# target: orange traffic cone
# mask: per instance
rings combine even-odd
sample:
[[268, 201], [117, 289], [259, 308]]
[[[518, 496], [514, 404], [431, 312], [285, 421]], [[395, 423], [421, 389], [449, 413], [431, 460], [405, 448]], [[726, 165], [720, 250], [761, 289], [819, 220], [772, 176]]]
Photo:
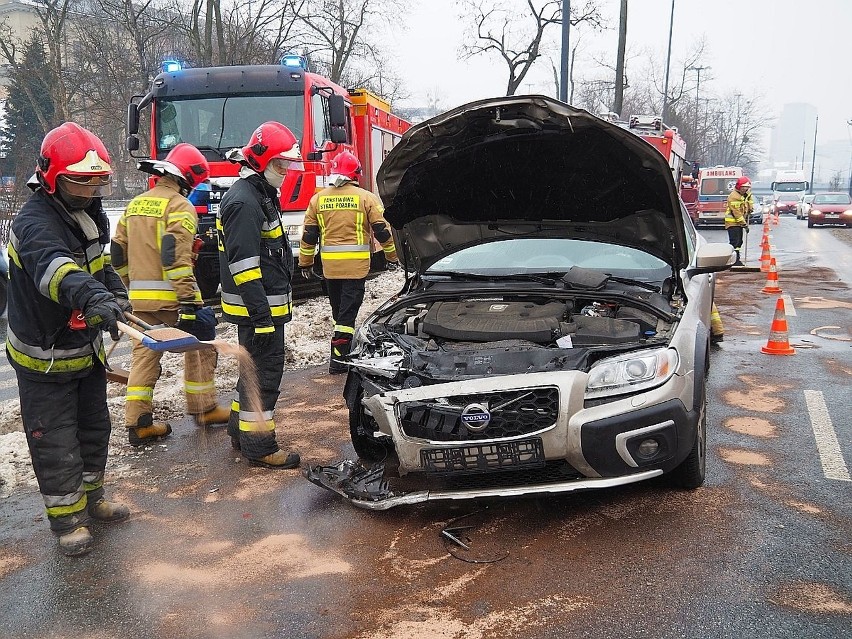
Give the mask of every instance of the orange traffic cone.
[[770, 250], [770, 246], [768, 240], [762, 244], [762, 253], [760, 259], [761, 264], [760, 269], [761, 272], [768, 272], [770, 268], [771, 258]]
[[775, 258], [771, 258], [770, 263], [770, 267], [767, 278], [766, 285], [760, 291], [764, 293], [774, 294], [781, 293], [782, 289], [778, 285], [778, 280], [776, 260]]
[[777, 355], [794, 355], [796, 350], [789, 345], [787, 325], [783, 298], [779, 297], [776, 303], [776, 307], [767, 344], [761, 348], [762, 353]]

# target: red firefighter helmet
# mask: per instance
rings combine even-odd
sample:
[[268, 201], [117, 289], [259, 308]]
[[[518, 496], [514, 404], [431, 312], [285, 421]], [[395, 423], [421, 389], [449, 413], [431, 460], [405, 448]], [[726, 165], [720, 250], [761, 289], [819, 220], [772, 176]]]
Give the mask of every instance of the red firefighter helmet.
[[43, 140], [36, 168], [37, 179], [46, 192], [52, 194], [56, 191], [58, 178], [63, 177], [63, 190], [70, 194], [85, 197], [98, 197], [111, 194], [110, 184], [112, 173], [109, 155], [102, 141], [95, 135], [74, 122], [67, 122], [48, 132]]
[[171, 150], [164, 160], [141, 160], [137, 167], [144, 172], [159, 176], [168, 175], [175, 177], [183, 187], [191, 190], [207, 179], [210, 173], [209, 163], [200, 151], [193, 145], [186, 143], [180, 143]]
[[267, 166], [272, 159], [279, 158], [293, 162], [301, 162], [301, 156], [297, 140], [291, 131], [283, 124], [273, 121], [269, 121], [260, 125], [253, 133], [247, 145], [241, 149], [243, 158], [250, 168], [261, 173], [266, 170]]
[[736, 190], [741, 190], [744, 188], [751, 188], [751, 184], [750, 179], [745, 176], [741, 176], [737, 181], [735, 186]]
[[331, 172], [334, 174], [342, 175], [352, 180], [356, 180], [357, 176], [361, 174], [361, 164], [355, 155], [348, 151], [343, 151], [334, 158], [331, 163]]

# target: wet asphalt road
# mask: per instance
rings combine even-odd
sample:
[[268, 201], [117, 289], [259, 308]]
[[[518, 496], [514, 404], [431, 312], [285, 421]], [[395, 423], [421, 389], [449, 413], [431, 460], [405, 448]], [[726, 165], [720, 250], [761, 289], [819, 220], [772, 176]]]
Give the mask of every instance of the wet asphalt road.
[[[852, 482], [825, 476], [839, 474], [836, 456], [826, 471], [820, 452], [828, 419], [843, 467], [852, 466], [852, 426], [848, 402], [852, 366], [852, 250], [829, 233], [788, 217], [771, 231], [795, 357], [763, 355], [776, 299], [761, 292], [766, 274], [743, 272], [719, 275], [717, 299], [725, 323], [726, 339], [712, 354], [708, 396], [708, 480], [697, 492], [672, 491], [662, 481], [564, 497], [400, 508], [381, 513], [364, 512], [306, 482], [296, 471], [269, 471], [247, 467], [231, 452], [225, 432], [179, 423], [172, 438], [131, 461], [131, 472], [111, 485], [112, 495], [130, 504], [134, 514], [127, 523], [96, 528], [96, 551], [76, 561], [60, 556], [40, 514], [42, 501], [35, 491], [19, 491], [0, 502], [0, 637], [195, 637], [464, 638], [474, 637], [837, 638], [849, 636], [852, 620]], [[352, 454], [340, 390], [344, 381], [317, 368], [288, 374], [276, 417], [280, 439], [299, 449], [306, 463], [326, 463]], [[461, 558], [496, 563], [469, 563], [451, 555], [438, 533], [451, 519], [465, 515], [472, 550], [450, 549]], [[757, 263], [760, 226], [751, 232], [750, 263]], [[723, 241], [723, 231], [704, 231], [709, 239]]]

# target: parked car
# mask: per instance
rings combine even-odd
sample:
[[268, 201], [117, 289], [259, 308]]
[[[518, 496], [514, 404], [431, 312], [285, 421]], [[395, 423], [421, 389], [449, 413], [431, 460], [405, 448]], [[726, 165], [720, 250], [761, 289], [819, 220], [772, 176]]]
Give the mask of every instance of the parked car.
[[773, 213], [779, 214], [795, 214], [797, 209], [797, 205], [800, 197], [799, 193], [780, 193], [774, 203]]
[[818, 225], [844, 225], [852, 228], [852, 199], [848, 193], [837, 192], [835, 193], [824, 193], [816, 194], [813, 199], [807, 215], [807, 223], [809, 228]]
[[771, 208], [770, 199], [766, 197], [758, 198], [760, 197], [755, 197], [754, 209], [749, 216], [749, 224], [762, 224], [764, 215], [771, 213]]
[[514, 96], [473, 102], [411, 128], [383, 162], [377, 182], [409, 276], [401, 293], [381, 306], [356, 333], [344, 395], [349, 409], [352, 444], [368, 468], [348, 459], [338, 465], [309, 468], [306, 477], [363, 507], [377, 509], [432, 500], [557, 493], [627, 484], [666, 474], [673, 484], [691, 490], [705, 481], [706, 383], [714, 274], [734, 262], [730, 244], [707, 244], [690, 223], [664, 156], [633, 133], [583, 111], [541, 96]]
[[809, 194], [802, 197], [799, 202], [797, 206], [797, 210], [796, 215], [797, 219], [807, 219], [811, 204], [815, 196], [814, 194]]

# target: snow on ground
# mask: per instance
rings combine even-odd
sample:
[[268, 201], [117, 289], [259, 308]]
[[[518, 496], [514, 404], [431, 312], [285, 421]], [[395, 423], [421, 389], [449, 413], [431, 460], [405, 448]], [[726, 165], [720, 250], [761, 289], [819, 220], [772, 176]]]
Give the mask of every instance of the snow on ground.
[[[325, 363], [328, 359], [333, 322], [328, 298], [324, 296], [299, 303], [294, 309], [292, 322], [288, 323], [285, 331], [286, 347], [285, 371]], [[0, 406], [0, 497], [6, 497], [17, 487], [36, 487], [36, 481], [31, 465], [25, 437], [22, 431], [19, 400], [11, 400]], [[113, 425], [107, 471], [109, 477], [128, 476], [144, 473], [144, 457], [153, 450], [166, 452], [169, 440], [139, 449], [129, 446], [124, 427], [124, 385], [108, 382], [108, 405]], [[183, 354], [165, 353], [161, 362], [163, 372], [155, 390], [155, 420], [178, 420], [184, 417], [183, 382]], [[404, 280], [402, 273], [387, 272], [367, 281], [365, 298], [357, 320], [359, 325], [371, 312], [387, 299], [400, 291]], [[217, 390], [221, 401], [229, 401], [237, 383], [238, 369], [235, 358], [220, 356], [216, 376]], [[236, 326], [221, 323], [217, 328], [217, 337], [233, 343], [237, 343]], [[129, 362], [122, 362], [126, 369]]]

